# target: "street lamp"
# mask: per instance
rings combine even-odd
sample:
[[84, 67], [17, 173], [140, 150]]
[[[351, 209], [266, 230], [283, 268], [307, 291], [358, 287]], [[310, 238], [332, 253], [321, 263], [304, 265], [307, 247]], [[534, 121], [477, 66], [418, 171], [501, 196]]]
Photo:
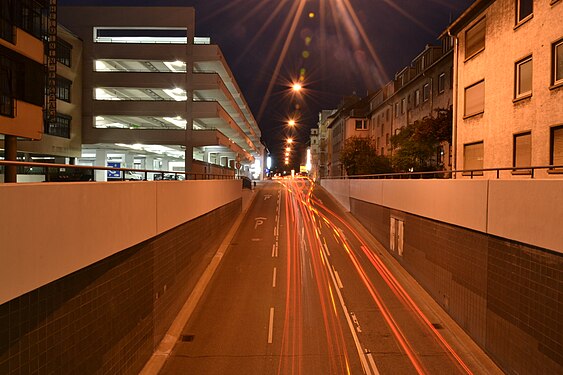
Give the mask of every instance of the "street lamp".
[[291, 119], [288, 121], [288, 125], [291, 126], [295, 126], [296, 124], [295, 120]]
[[288, 144], [292, 144], [293, 143], [293, 139], [292, 138], [288, 138], [287, 141]]
[[298, 82], [294, 82], [296, 83], [293, 83], [291, 87], [293, 92], [298, 92], [302, 89], [302, 85]]

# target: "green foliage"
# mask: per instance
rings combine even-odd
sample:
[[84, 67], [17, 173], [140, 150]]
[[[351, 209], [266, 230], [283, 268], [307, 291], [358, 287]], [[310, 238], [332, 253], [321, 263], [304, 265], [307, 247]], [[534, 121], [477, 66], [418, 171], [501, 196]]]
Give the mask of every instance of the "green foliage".
[[392, 162], [394, 169], [401, 172], [414, 171], [426, 171], [443, 169], [443, 165], [438, 162], [437, 157], [438, 147], [444, 142], [452, 143], [452, 110], [438, 109], [435, 117], [428, 117], [402, 128], [400, 132], [391, 137], [391, 143], [396, 150], [393, 155]]
[[345, 141], [340, 153], [340, 161], [344, 166], [348, 175], [362, 175], [384, 173], [391, 172], [391, 164], [389, 159], [383, 156], [378, 156], [376, 153], [376, 147], [375, 140], [372, 138], [354, 136], [349, 138]]

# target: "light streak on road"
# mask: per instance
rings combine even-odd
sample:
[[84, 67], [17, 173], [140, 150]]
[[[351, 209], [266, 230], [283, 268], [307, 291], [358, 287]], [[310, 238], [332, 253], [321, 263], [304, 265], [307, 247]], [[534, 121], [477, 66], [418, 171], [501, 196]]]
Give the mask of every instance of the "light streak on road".
[[[301, 338], [302, 328], [300, 320], [303, 316], [303, 307], [308, 301], [303, 301], [301, 291], [309, 282], [301, 278], [300, 267], [307, 262], [312, 265], [317, 297], [321, 312], [328, 352], [330, 373], [346, 373], [350, 371], [342, 321], [339, 317], [335, 296], [336, 292], [341, 307], [354, 340], [362, 368], [366, 374], [379, 374], [372, 353], [367, 349], [363, 350], [355, 331], [361, 332], [360, 323], [355, 315], [352, 323], [340, 291], [343, 287], [339, 274], [331, 263], [329, 248], [326, 242], [326, 236], [333, 236], [336, 242], [350, 262], [356, 275], [364, 286], [408, 361], [419, 375], [430, 373], [420, 352], [416, 350], [400, 322], [393, 316], [381, 294], [368, 274], [375, 270], [392, 293], [404, 306], [421, 328], [431, 335], [461, 373], [472, 374], [471, 370], [433, 325], [375, 252], [368, 245], [355, 228], [332, 211], [313, 195], [314, 182], [301, 179], [287, 179], [282, 182], [285, 186], [286, 230], [288, 248], [287, 257], [288, 266], [287, 273], [286, 298], [287, 306], [284, 327], [284, 340], [288, 340], [280, 358], [291, 357], [291, 369], [280, 360], [280, 373], [300, 374], [302, 369], [300, 359]], [[305, 255], [305, 248], [309, 248], [309, 252]], [[328, 228], [322, 230], [324, 224]]]

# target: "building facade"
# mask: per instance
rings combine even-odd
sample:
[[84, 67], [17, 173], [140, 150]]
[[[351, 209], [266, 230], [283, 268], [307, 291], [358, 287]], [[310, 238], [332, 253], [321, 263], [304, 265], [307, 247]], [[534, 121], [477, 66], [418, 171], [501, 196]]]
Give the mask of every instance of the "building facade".
[[[563, 165], [563, 35], [563, 1], [504, 0], [492, 1], [481, 0], [476, 2], [443, 33], [455, 36], [454, 71], [457, 89], [454, 101], [454, 135], [456, 162], [455, 168], [459, 170], [504, 167], [519, 167], [524, 169], [503, 172], [502, 178], [528, 177], [533, 172], [525, 166]], [[535, 177], [553, 177], [560, 169], [543, 170], [534, 172]]]
[[83, 99], [82, 130], [83, 146], [81, 164], [118, 166], [122, 167], [190, 171], [195, 169], [193, 160], [216, 165], [250, 171], [248, 166], [261, 157], [260, 130], [218, 46], [210, 44], [209, 38], [195, 38], [195, 10], [188, 7], [60, 7], [60, 21], [83, 39]]
[[[48, 12], [48, 3], [44, 1], [2, 1], [0, 5], [0, 143], [5, 159], [15, 161], [17, 157], [17, 138], [41, 139], [43, 131], [43, 108], [45, 97], [46, 68], [44, 64], [44, 42], [47, 36], [42, 16]], [[14, 167], [7, 167], [1, 178], [7, 182], [16, 182], [16, 172]]]

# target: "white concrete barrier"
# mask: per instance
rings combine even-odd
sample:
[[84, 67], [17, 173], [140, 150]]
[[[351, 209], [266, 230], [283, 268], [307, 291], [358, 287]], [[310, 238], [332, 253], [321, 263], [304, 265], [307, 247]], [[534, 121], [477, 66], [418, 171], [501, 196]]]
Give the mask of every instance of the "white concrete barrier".
[[391, 180], [371, 180], [322, 180], [321, 185], [329, 191], [346, 209], [350, 211], [350, 198], [356, 199], [443, 222], [563, 253], [563, 180]]
[[0, 217], [0, 304], [148, 239], [233, 201], [241, 197], [242, 189], [240, 180], [216, 180], [212, 181], [149, 181], [96, 183], [88, 182], [82, 183], [0, 184], [0, 206], [2, 210]]

